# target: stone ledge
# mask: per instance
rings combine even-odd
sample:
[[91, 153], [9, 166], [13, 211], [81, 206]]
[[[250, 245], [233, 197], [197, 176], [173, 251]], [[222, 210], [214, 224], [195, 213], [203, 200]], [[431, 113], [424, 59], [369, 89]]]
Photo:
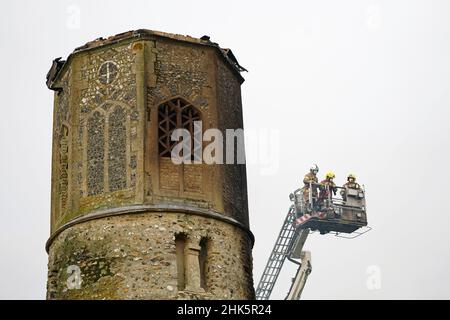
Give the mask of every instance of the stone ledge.
[[90, 213], [73, 219], [61, 226], [56, 230], [55, 230], [46, 243], [45, 248], [48, 254], [50, 246], [55, 238], [63, 231], [77, 224], [96, 219], [120, 215], [140, 213], [156, 213], [160, 212], [175, 213], [182, 213], [201, 216], [211, 218], [225, 222], [238, 227], [247, 233], [249, 236], [253, 247], [255, 239], [253, 233], [245, 225], [234, 219], [223, 215], [217, 211], [182, 205], [165, 204], [151, 205], [137, 205], [127, 206], [109, 209], [104, 209], [96, 211]]

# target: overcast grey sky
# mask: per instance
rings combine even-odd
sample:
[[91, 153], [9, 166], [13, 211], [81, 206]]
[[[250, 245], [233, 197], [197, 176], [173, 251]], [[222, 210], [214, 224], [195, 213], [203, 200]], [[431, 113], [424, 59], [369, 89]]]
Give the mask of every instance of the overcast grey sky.
[[[245, 128], [257, 132], [268, 132], [274, 136], [266, 157], [247, 167], [251, 226], [256, 238], [253, 254], [255, 286], [258, 281], [289, 205], [288, 193], [298, 187], [303, 175], [312, 162], [317, 162], [322, 172], [334, 169], [339, 183], [343, 183], [348, 172], [354, 172], [367, 189], [368, 218], [373, 230], [364, 236], [351, 240], [313, 234], [307, 241], [306, 248], [312, 252], [313, 271], [302, 295], [306, 299], [450, 298], [449, 208], [447, 203], [450, 155], [450, 5], [449, 1], [390, 0], [318, 1], [74, 1], [5, 1], [0, 12], [1, 67], [0, 82], [2, 97], [0, 124], [0, 179], [0, 298], [45, 299], [47, 260], [44, 244], [49, 236], [52, 94], [45, 86], [45, 77], [53, 58], [68, 55], [76, 47], [101, 36], [105, 37], [133, 29], [145, 28], [200, 37], [205, 34], [223, 47], [232, 48], [240, 63], [249, 70], [242, 88]], [[294, 266], [287, 262], [272, 298], [284, 298], [295, 270]], [[377, 285], [369, 285], [375, 276]]]

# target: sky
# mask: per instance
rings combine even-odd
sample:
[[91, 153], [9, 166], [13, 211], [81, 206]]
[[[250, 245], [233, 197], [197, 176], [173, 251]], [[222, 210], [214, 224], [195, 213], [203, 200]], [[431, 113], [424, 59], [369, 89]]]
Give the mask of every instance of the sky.
[[[255, 287], [260, 277], [290, 204], [288, 194], [301, 185], [301, 180], [312, 163], [320, 165], [319, 177], [329, 170], [336, 172], [336, 182], [342, 184], [350, 171], [366, 189], [368, 221], [373, 230], [351, 241], [328, 235], [311, 234], [304, 248], [311, 251], [313, 269], [303, 292], [303, 299], [450, 299], [450, 232], [450, 210], [447, 204], [450, 155], [450, 1], [440, 0], [243, 1], [27, 1], [4, 1], [0, 15], [0, 71], [0, 91], [2, 96], [0, 124], [0, 260], [0, 299], [45, 299], [47, 258], [44, 246], [49, 235], [50, 213], [50, 178], [53, 93], [45, 87], [45, 76], [54, 58], [67, 56], [77, 47], [93, 39], [142, 28], [201, 37], [206, 34], [223, 47], [231, 47], [239, 62], [250, 72], [242, 74], [246, 80], [242, 87], [245, 131], [256, 133], [256, 142], [247, 143], [248, 157], [252, 153], [254, 160], [247, 165], [250, 224], [256, 239], [253, 251]], [[297, 267], [287, 261], [272, 295], [273, 299], [284, 299]]]

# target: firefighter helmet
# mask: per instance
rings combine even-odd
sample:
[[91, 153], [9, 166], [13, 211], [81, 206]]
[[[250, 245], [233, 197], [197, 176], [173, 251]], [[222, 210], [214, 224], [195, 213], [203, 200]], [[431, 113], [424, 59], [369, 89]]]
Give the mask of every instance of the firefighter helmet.
[[327, 179], [331, 179], [335, 178], [335, 174], [331, 171], [329, 171], [328, 173], [327, 171], [326, 177]]
[[310, 167], [310, 171], [316, 173], [320, 170], [319, 169], [317, 165], [318, 164], [314, 164]]
[[354, 174], [350, 173], [347, 178], [347, 180], [351, 179], [356, 180], [356, 176]]

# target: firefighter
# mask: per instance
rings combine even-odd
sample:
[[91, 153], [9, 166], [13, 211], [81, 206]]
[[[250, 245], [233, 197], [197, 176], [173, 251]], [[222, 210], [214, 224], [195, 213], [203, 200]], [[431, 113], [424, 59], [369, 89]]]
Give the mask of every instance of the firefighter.
[[356, 182], [356, 176], [353, 174], [349, 174], [347, 178], [347, 182], [343, 185], [343, 189], [341, 190], [341, 194], [343, 198], [344, 201], [346, 201], [346, 190], [349, 189], [354, 189], [359, 190], [361, 189], [360, 185]]
[[320, 182], [319, 205], [323, 206], [325, 202], [325, 200], [329, 199], [331, 195], [331, 191], [335, 196], [337, 192], [337, 188], [336, 185], [333, 180], [335, 178], [335, 174], [333, 172], [329, 171], [326, 175], [325, 179]]
[[[316, 201], [315, 200], [317, 197], [317, 187], [318, 181], [317, 174], [319, 170], [318, 166], [315, 164], [310, 167], [310, 171], [304, 176], [303, 183], [304, 183], [303, 194], [304, 202], [308, 204], [309, 204], [309, 195], [310, 191], [312, 192], [313, 202], [313, 207]], [[313, 190], [310, 190], [310, 186], [311, 188]]]

